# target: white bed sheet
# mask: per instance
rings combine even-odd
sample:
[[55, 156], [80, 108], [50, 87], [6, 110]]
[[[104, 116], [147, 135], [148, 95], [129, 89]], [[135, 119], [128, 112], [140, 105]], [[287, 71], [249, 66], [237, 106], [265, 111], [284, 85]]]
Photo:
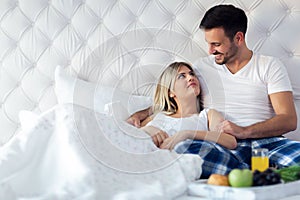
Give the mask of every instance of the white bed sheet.
[[201, 171], [202, 159], [195, 155], [181, 155], [165, 150], [160, 150], [155, 147], [149, 137], [141, 131], [124, 122], [116, 121], [111, 117], [104, 114], [96, 113], [88, 109], [70, 104], [66, 104], [57, 106], [38, 117], [34, 117], [23, 113], [23, 119], [32, 121], [32, 125], [26, 127], [8, 143], [0, 149], [0, 199], [77, 199], [172, 199], [185, 193], [190, 182], [200, 177]]

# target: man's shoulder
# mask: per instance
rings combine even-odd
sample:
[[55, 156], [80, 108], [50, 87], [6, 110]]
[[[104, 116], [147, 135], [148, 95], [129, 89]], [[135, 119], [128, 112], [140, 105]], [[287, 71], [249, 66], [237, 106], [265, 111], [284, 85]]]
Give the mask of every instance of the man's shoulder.
[[265, 61], [263, 62], [267, 61], [271, 61], [280, 60], [274, 56], [265, 54], [258, 53], [254, 52], [256, 53], [253, 53], [253, 57], [256, 59], [260, 61]]
[[284, 66], [280, 59], [276, 57], [271, 55], [268, 55], [256, 53], [252, 55], [255, 61], [255, 66], [264, 72], [269, 69], [272, 68], [282, 68]]

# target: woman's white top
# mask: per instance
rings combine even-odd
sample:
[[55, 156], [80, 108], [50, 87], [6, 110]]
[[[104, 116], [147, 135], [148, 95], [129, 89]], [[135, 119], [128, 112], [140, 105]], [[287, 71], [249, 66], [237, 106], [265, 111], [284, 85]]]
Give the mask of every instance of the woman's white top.
[[162, 112], [158, 113], [154, 118], [153, 120], [149, 122], [146, 126], [152, 126], [164, 131], [170, 136], [174, 135], [177, 132], [183, 130], [208, 130], [208, 120], [207, 115], [208, 109], [203, 109], [199, 114], [195, 114], [189, 117], [179, 118], [175, 118], [167, 115]]

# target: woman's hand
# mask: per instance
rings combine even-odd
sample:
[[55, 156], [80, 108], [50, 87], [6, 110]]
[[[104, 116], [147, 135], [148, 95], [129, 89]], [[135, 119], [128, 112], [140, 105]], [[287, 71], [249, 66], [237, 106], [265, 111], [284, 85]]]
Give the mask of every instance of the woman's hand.
[[160, 129], [157, 133], [151, 136], [152, 140], [157, 147], [161, 147], [159, 146], [169, 137], [167, 133], [161, 130]]
[[180, 131], [178, 132], [172, 136], [165, 139], [161, 145], [158, 147], [162, 149], [167, 149], [171, 150], [174, 149], [175, 145], [182, 141], [183, 141], [189, 138], [190, 132], [191, 131]]
[[155, 127], [151, 126], [145, 126], [140, 129], [144, 131], [147, 133], [147, 134], [151, 136], [152, 140], [157, 147], [158, 147], [162, 144], [165, 139], [169, 137], [169, 135], [165, 132]]

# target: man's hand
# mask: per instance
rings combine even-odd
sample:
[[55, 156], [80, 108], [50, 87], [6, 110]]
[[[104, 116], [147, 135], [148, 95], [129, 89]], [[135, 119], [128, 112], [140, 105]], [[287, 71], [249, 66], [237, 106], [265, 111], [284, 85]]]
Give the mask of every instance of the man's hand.
[[141, 121], [145, 120], [151, 113], [152, 115], [152, 110], [151, 108], [147, 108], [147, 109], [137, 112], [131, 115], [126, 121], [130, 124], [138, 128], [142, 127], [141, 126]]
[[125, 121], [128, 123], [138, 128], [140, 128], [141, 125], [139, 117], [137, 113], [136, 113], [132, 115]]
[[249, 135], [245, 134], [245, 127], [243, 127], [239, 126], [232, 122], [227, 120], [224, 120], [224, 121], [220, 123], [218, 132], [224, 132], [232, 135], [239, 139], [245, 139], [249, 137], [247, 136]]
[[230, 121], [224, 121], [222, 131], [226, 132], [240, 139], [251, 138], [264, 138], [269, 137], [280, 136], [285, 133], [295, 130], [297, 127], [297, 116], [293, 99], [293, 93], [289, 91], [284, 92], [280, 92], [274, 93], [269, 95], [272, 105], [276, 115], [269, 119], [252, 124], [248, 126], [242, 127], [238, 126]]

